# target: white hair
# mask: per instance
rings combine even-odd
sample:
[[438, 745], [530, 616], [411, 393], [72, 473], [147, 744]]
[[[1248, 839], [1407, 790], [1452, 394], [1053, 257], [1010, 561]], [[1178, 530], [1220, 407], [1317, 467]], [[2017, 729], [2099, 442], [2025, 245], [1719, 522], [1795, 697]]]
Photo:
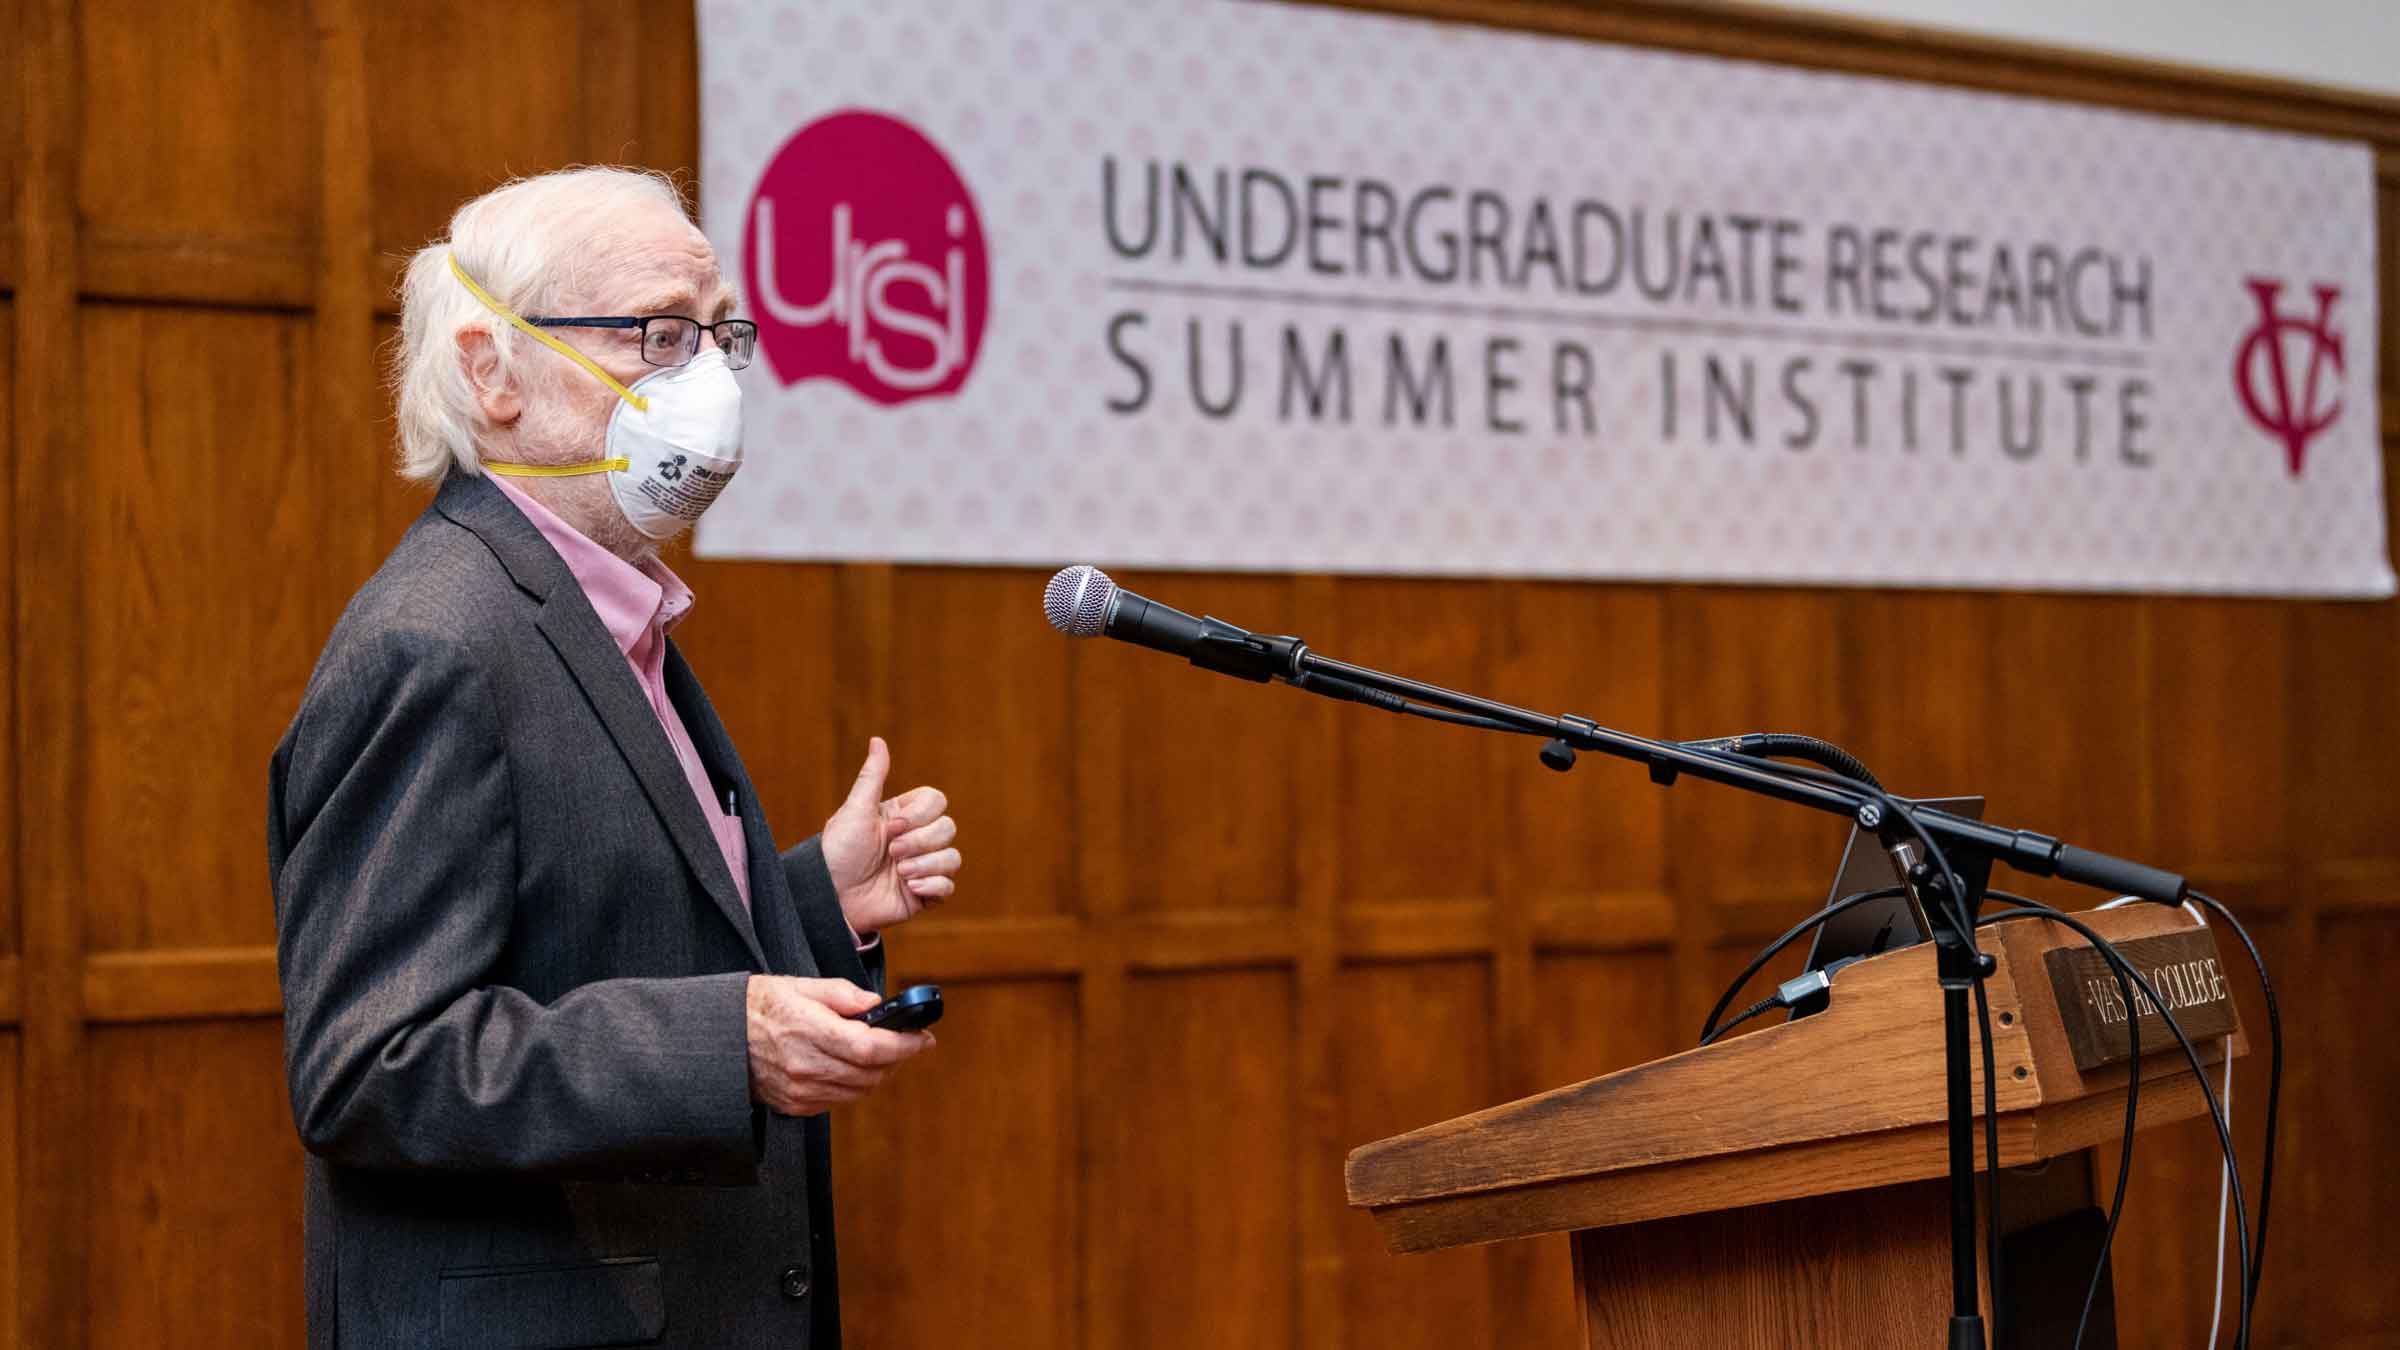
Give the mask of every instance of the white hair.
[[393, 386], [401, 448], [400, 473], [408, 479], [436, 483], [453, 469], [472, 475], [481, 472], [477, 438], [485, 423], [476, 392], [459, 359], [459, 336], [478, 329], [492, 334], [504, 377], [530, 339], [482, 304], [448, 271], [450, 257], [488, 293], [521, 315], [541, 313], [588, 292], [626, 220], [643, 208], [664, 205], [689, 223], [691, 217], [673, 180], [656, 171], [614, 167], [578, 167], [515, 180], [462, 205], [452, 217], [445, 236], [415, 253], [401, 284], [400, 336], [394, 361]]

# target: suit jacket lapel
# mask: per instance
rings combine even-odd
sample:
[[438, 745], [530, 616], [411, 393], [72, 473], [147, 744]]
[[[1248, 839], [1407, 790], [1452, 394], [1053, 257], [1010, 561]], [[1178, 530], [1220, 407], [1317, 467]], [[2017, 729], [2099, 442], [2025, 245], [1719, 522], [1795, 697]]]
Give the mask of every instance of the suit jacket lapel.
[[444, 486], [436, 502], [445, 514], [483, 538], [520, 586], [542, 601], [536, 621], [593, 706], [682, 855], [712, 901], [736, 929], [758, 970], [770, 968], [721, 852], [655, 712], [647, 702], [625, 658], [560, 559], [529, 521], [496, 489], [478, 479], [452, 477]]
[[813, 926], [795, 903], [786, 878], [783, 861], [753, 785], [723, 725], [677, 646], [670, 640], [665, 661], [666, 688], [705, 764], [718, 776], [737, 785], [749, 858], [751, 913], [761, 944], [777, 973], [817, 976], [821, 967], [812, 950]]

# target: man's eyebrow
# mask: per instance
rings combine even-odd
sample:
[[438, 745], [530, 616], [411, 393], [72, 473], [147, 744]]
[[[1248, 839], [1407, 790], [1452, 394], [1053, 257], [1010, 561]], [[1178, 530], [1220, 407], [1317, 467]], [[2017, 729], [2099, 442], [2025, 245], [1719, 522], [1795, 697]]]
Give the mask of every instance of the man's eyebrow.
[[739, 292], [727, 287], [714, 309], [711, 321], [720, 321], [730, 316], [739, 307]]
[[653, 294], [651, 298], [631, 312], [637, 315], [686, 314], [690, 312], [696, 304], [696, 294], [689, 288], [680, 287]]

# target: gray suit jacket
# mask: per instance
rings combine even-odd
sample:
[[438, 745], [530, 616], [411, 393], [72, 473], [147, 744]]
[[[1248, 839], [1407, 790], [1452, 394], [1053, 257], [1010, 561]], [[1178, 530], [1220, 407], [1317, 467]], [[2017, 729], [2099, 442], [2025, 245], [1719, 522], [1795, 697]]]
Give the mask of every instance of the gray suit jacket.
[[747, 913], [678, 761], [624, 658], [554, 549], [488, 481], [454, 476], [340, 618], [271, 765], [269, 830], [291, 1103], [308, 1158], [305, 1195], [307, 1320], [312, 1347], [838, 1346], [828, 1124], [765, 1113], [749, 1099], [745, 987], [751, 972], [838, 976], [879, 987], [881, 959], [856, 953], [814, 839], [780, 855], [733, 745], [679, 652], [666, 655], [666, 687], [719, 791], [734, 790], [746, 823], [753, 905]]

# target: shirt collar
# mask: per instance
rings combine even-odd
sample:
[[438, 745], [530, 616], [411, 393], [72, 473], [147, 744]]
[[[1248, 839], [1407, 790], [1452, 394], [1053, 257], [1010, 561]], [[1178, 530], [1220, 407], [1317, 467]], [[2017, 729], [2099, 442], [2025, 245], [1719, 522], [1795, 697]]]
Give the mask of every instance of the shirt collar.
[[692, 591], [666, 564], [653, 557], [637, 567], [598, 544], [501, 475], [486, 476], [514, 503], [557, 552], [616, 644], [629, 658], [655, 625], [660, 632], [670, 632], [688, 615], [695, 601]]

